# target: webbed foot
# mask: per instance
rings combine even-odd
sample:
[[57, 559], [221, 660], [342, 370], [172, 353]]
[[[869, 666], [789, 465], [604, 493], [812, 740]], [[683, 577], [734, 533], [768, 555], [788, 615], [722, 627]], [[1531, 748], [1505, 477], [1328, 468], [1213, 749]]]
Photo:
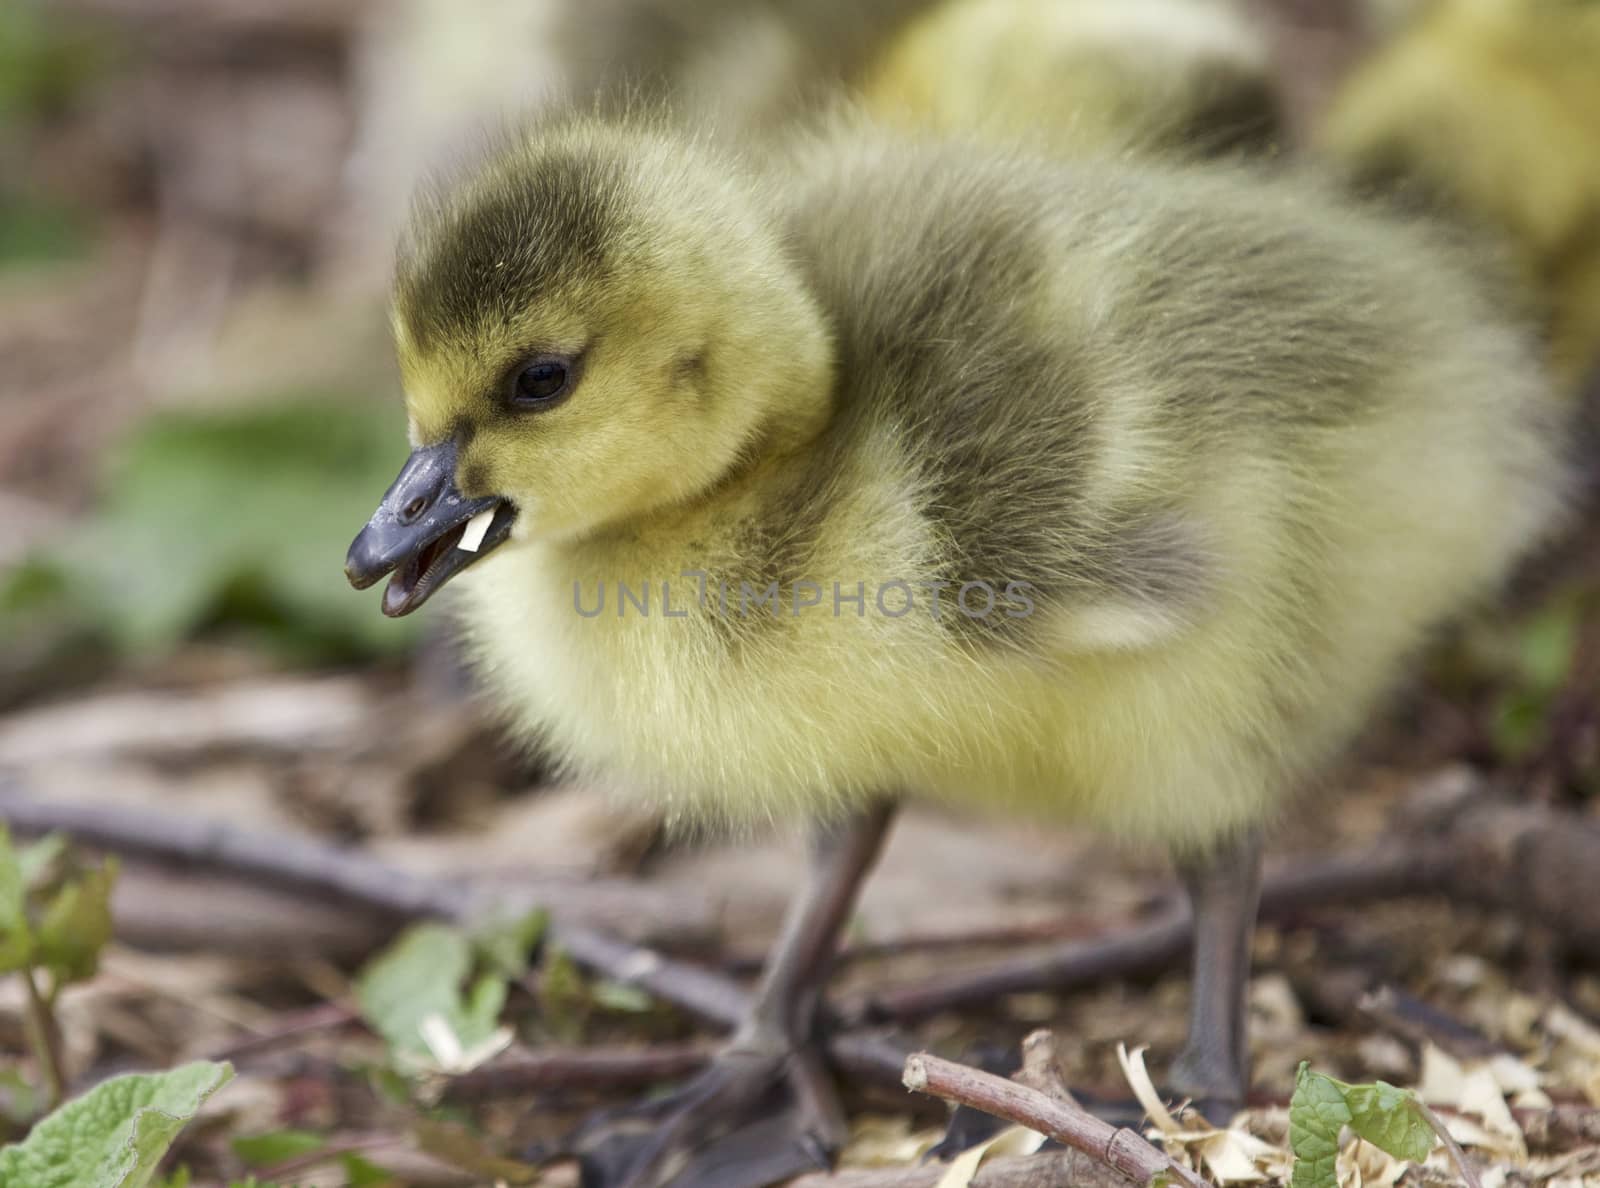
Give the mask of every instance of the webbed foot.
[[592, 1117], [563, 1146], [562, 1154], [579, 1158], [582, 1188], [766, 1188], [808, 1170], [827, 1169], [847, 1134], [847, 1123], [814, 1040], [818, 1003], [836, 945], [854, 901], [856, 889], [877, 855], [892, 817], [892, 805], [884, 801], [817, 833], [810, 879], [787, 911], [782, 929], [735, 1038], [700, 1075], [668, 1097]]
[[826, 1070], [812, 1050], [761, 1052], [732, 1048], [720, 1055], [707, 1069], [683, 1087], [662, 1098], [599, 1114], [585, 1122], [567, 1143], [568, 1153], [579, 1158], [582, 1188], [764, 1188], [808, 1171], [827, 1169], [848, 1131]]
[[1197, 1111], [1213, 1126], [1225, 1129], [1243, 1106], [1246, 1094], [1243, 1069], [1237, 1059], [1219, 1049], [1192, 1042], [1172, 1063], [1168, 1079], [1171, 1093], [1180, 1099], [1188, 1098], [1191, 1108]]

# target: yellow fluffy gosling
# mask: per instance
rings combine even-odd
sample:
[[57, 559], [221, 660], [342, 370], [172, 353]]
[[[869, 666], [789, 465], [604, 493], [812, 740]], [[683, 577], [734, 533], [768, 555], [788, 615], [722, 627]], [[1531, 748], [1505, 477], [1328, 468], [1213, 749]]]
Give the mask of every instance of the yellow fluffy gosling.
[[[754, 163], [648, 121], [562, 118], [513, 138], [473, 172], [424, 197], [399, 257], [393, 318], [415, 452], [348, 557], [351, 580], [365, 586], [392, 572], [383, 609], [408, 614], [455, 575], [474, 653], [511, 721], [557, 744], [575, 767], [644, 791], [692, 822], [806, 817], [820, 823], [816, 877], [797, 898], [743, 1029], [700, 1081], [631, 1117], [643, 1136], [613, 1152], [607, 1184], [751, 1185], [781, 1178], [833, 1149], [843, 1123], [813, 1046], [814, 1009], [829, 956], [899, 796], [1085, 825], [1167, 847], [1176, 857], [1198, 914], [1192, 1037], [1170, 1078], [1180, 1091], [1235, 1105], [1247, 1087], [1244, 996], [1263, 824], [1340, 753], [1435, 626], [1482, 597], [1549, 531], [1564, 497], [1564, 406], [1542, 379], [1533, 343], [1476, 290], [1475, 270], [1422, 226], [1383, 219], [1292, 177], [1087, 159], [1056, 165], [973, 142], [909, 142], [838, 121], [780, 159]], [[456, 546], [474, 516], [489, 524], [476, 552]]]

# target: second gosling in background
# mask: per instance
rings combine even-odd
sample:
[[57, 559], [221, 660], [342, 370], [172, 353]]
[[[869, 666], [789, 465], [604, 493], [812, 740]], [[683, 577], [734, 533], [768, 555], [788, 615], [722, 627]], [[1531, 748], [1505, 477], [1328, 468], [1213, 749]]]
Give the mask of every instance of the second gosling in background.
[[1589, 0], [1426, 0], [1388, 43], [1379, 48], [1340, 88], [1319, 135], [1323, 150], [1371, 192], [1400, 193], [1500, 244], [1547, 336], [1552, 369], [1562, 382], [1575, 388], [1600, 365], [1600, 6]]
[[1231, 0], [942, 0], [911, 21], [863, 71], [863, 103], [888, 124], [979, 136], [1003, 143], [1023, 142], [1053, 156], [1133, 152], [1189, 157], [1275, 150], [1283, 134], [1283, 117], [1267, 41], [1261, 29]]
[[[1475, 270], [1425, 229], [1357, 208], [1296, 177], [1090, 158], [1057, 164], [973, 143], [897, 140], [842, 118], [775, 159], [748, 160], [651, 121], [567, 118], [540, 124], [424, 199], [400, 253], [393, 316], [415, 453], [348, 557], [358, 586], [393, 572], [384, 609], [407, 614], [457, 573], [472, 648], [510, 720], [561, 747], [574, 767], [644, 791], [694, 821], [806, 817], [819, 823], [815, 878], [797, 897], [743, 1027], [709, 1071], [682, 1093], [588, 1132], [610, 1184], [757, 1184], [784, 1178], [836, 1148], [845, 1126], [813, 1040], [827, 963], [899, 797], [919, 795], [974, 809], [1091, 825], [1169, 848], [1195, 903], [1197, 940], [1190, 1042], [1171, 1073], [1173, 1086], [1226, 1111], [1248, 1088], [1245, 993], [1263, 824], [1344, 749], [1433, 629], [1484, 595], [1552, 528], [1565, 496], [1566, 405], [1542, 378], [1536, 347], [1475, 288]], [[599, 585], [654, 590], [652, 612], [592, 604]], [[454, 547], [472, 517], [490, 517], [479, 551]], [[777, 586], [778, 601], [750, 606], [718, 595]]]

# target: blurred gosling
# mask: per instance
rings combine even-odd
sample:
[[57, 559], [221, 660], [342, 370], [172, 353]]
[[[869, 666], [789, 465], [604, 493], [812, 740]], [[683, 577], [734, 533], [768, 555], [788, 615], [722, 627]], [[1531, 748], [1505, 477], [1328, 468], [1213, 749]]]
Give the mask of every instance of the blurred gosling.
[[1600, 7], [1589, 0], [1436, 0], [1418, 5], [1396, 35], [1342, 86], [1321, 132], [1322, 146], [1370, 190], [1405, 190], [1416, 202], [1464, 220], [1476, 230], [1502, 242], [1530, 307], [1547, 329], [1551, 363], [1563, 383], [1572, 386], [1600, 362]]
[[879, 117], [904, 128], [979, 134], [1006, 142], [1022, 142], [1057, 155], [1126, 150], [1192, 156], [1271, 152], [1281, 137], [1282, 114], [1268, 46], [1258, 27], [1227, 0], [948, 0], [915, 19], [868, 68], [862, 84], [865, 105]]

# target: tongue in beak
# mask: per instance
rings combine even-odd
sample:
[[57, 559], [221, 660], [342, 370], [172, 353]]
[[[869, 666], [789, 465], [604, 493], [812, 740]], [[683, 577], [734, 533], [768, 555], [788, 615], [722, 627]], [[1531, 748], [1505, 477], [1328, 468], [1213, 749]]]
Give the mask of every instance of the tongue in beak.
[[382, 603], [383, 614], [398, 618], [420, 607], [442, 584], [506, 540], [517, 514], [512, 504], [495, 496], [466, 500], [455, 487], [457, 448], [453, 441], [415, 449], [373, 516], [349, 548], [345, 569], [347, 578], [356, 589], [365, 589], [392, 572]]

